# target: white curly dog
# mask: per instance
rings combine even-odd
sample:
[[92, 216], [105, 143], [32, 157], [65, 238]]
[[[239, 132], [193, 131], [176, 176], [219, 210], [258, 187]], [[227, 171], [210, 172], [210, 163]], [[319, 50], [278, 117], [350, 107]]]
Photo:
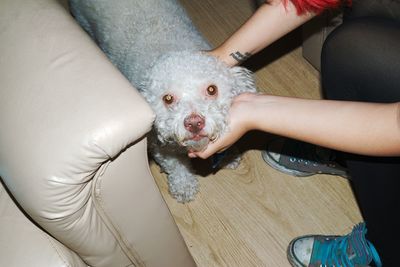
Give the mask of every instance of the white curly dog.
[[242, 67], [229, 67], [217, 59], [202, 52], [211, 48], [193, 24], [177, 0], [70, 0], [71, 11], [75, 18], [132, 84], [139, 90], [156, 113], [156, 119], [154, 125], [154, 136], [150, 142], [150, 149], [154, 158], [168, 176], [169, 192], [180, 202], [186, 202], [193, 199], [198, 190], [198, 181], [186, 154], [188, 149], [200, 150], [227, 130], [227, 114], [233, 97], [244, 92], [256, 92], [254, 81], [250, 72]]

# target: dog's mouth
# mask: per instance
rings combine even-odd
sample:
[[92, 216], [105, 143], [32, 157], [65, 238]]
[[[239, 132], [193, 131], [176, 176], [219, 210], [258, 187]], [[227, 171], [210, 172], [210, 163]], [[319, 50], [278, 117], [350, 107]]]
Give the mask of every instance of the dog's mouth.
[[209, 138], [208, 135], [200, 134], [195, 134], [191, 136], [188, 140], [197, 141], [199, 141], [204, 138]]
[[181, 143], [182, 146], [186, 147], [187, 150], [196, 151], [201, 151], [207, 147], [208, 143], [213, 141], [218, 137], [215, 135], [210, 135], [202, 133], [198, 134], [193, 134], [184, 139]]
[[202, 133], [191, 134], [191, 136], [187, 137], [184, 141], [190, 140], [195, 141], [199, 141], [203, 139], [207, 139], [207, 140], [212, 142], [216, 140], [218, 136], [217, 134], [209, 134], [201, 132]]

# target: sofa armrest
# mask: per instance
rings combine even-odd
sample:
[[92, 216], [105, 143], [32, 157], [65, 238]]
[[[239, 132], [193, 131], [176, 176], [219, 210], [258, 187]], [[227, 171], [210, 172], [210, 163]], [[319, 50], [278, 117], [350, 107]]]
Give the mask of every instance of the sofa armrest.
[[56, 1], [48, 0], [25, 1], [21, 0], [2, 0], [0, 5], [0, 90], [0, 175], [11, 194], [28, 215], [40, 226], [66, 246], [78, 253], [87, 264], [95, 266], [127, 266], [132, 263], [140, 265], [126, 255], [114, 235], [96, 209], [93, 199], [93, 179], [107, 162], [117, 157], [122, 151], [142, 138], [149, 131], [155, 115], [140, 95], [107, 59], [104, 55], [78, 26], [69, 14]]
[[40, 229], [35, 225], [22, 213], [6, 191], [0, 180], [0, 266], [9, 266], [13, 267], [24, 266], [66, 267], [88, 267], [78, 255]]
[[[148, 167], [148, 158], [143, 156], [148, 149], [144, 140], [129, 148], [119, 155], [118, 159], [110, 161], [95, 178], [95, 202], [97, 209], [107, 221], [107, 225], [112, 225], [114, 230], [121, 234], [119, 242], [123, 244], [128, 254], [137, 259], [141, 259], [146, 266], [154, 266], [163, 267], [168, 266], [181, 267], [191, 267], [195, 266], [194, 262], [162, 197]], [[127, 177], [134, 177], [128, 180]]]

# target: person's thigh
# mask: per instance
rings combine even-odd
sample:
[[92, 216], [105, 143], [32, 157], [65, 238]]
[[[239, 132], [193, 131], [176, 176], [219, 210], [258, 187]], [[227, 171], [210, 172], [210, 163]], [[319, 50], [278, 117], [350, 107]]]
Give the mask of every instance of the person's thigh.
[[329, 35], [323, 47], [321, 61], [322, 88], [324, 93], [325, 98], [337, 100], [346, 100], [376, 102], [393, 102], [400, 101], [400, 22], [397, 21], [366, 17], [347, 21]]

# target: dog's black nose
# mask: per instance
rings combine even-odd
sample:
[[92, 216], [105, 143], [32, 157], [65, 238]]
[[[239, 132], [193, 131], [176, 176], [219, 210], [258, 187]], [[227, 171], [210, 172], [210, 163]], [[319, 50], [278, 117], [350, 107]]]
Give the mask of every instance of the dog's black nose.
[[205, 124], [205, 120], [202, 116], [193, 113], [185, 118], [184, 121], [184, 125], [185, 129], [192, 133], [198, 133], [204, 128]]

